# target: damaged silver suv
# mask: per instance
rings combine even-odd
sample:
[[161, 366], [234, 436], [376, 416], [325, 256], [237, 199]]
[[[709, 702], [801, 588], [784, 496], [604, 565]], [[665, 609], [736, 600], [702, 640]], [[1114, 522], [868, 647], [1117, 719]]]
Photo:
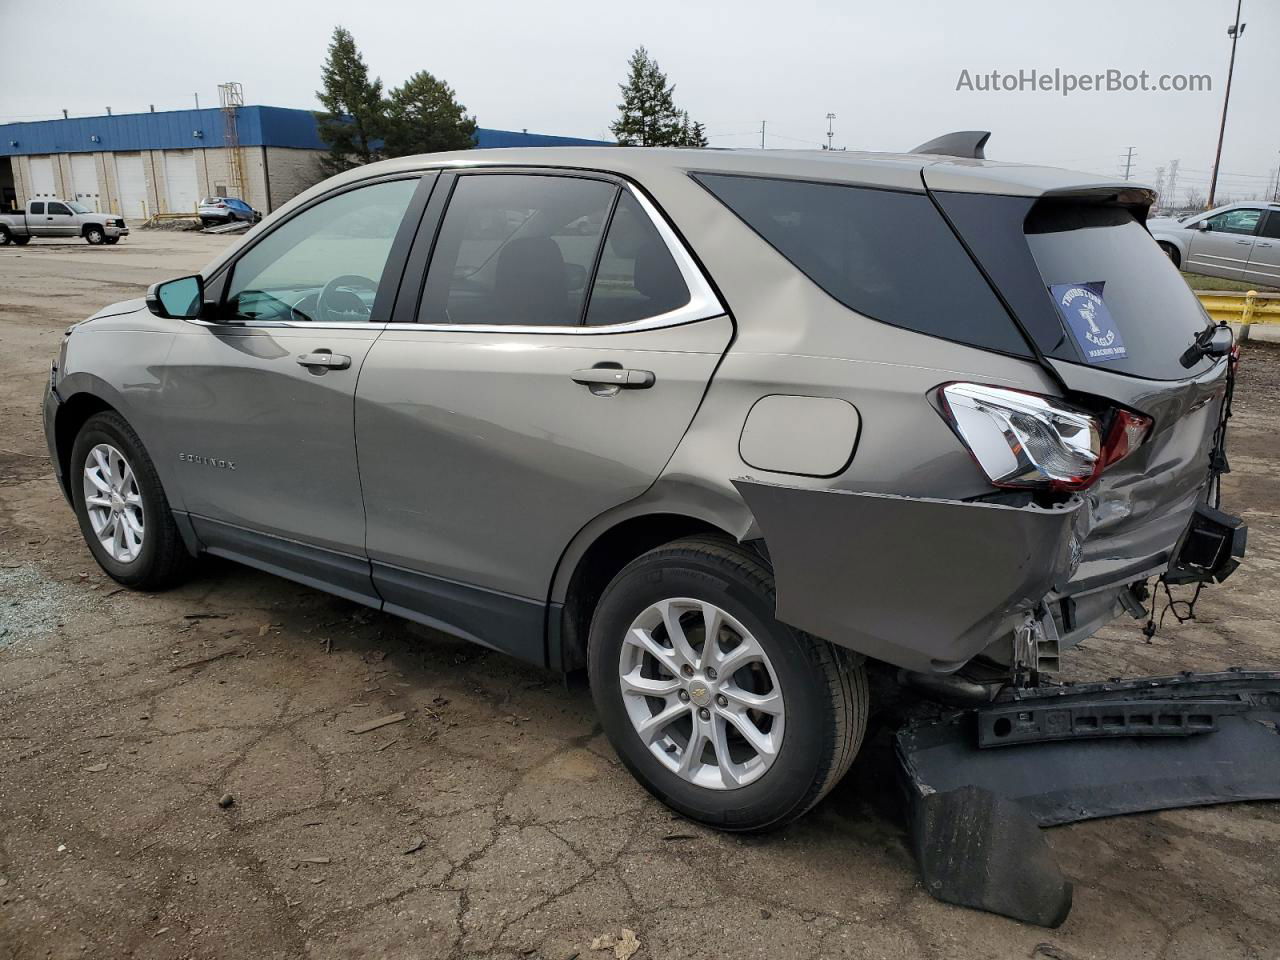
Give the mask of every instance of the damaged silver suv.
[[69, 330], [48, 384], [44, 419], [55, 466], [94, 557], [116, 581], [143, 590], [173, 585], [202, 553], [224, 556], [560, 671], [586, 670], [603, 725], [620, 758], [646, 788], [684, 815], [734, 831], [782, 825], [809, 810], [847, 771], [868, 725], [868, 665], [888, 664], [925, 689], [981, 692], [1051, 669], [1058, 654], [1124, 611], [1142, 612], [1148, 578], [1221, 579], [1238, 560], [1244, 530], [1214, 509], [1230, 364], [1230, 331], [1216, 329], [1144, 227], [1151, 192], [1081, 174], [953, 156], [940, 145], [909, 155], [581, 148], [494, 150], [400, 159], [358, 168], [316, 186], [270, 217], [199, 275], [156, 284], [146, 299], [117, 304]]

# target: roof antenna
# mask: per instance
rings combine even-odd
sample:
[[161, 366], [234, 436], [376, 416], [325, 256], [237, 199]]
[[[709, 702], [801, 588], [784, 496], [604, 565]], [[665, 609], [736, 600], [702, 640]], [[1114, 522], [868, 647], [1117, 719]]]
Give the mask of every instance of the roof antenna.
[[945, 134], [920, 145], [908, 152], [912, 154], [928, 154], [975, 159], [985, 159], [984, 147], [991, 134], [990, 131], [958, 131]]

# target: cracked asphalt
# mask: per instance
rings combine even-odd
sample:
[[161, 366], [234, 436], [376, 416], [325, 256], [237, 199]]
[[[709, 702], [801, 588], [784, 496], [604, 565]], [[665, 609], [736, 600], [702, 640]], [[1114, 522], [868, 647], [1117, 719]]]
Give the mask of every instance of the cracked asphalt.
[[[0, 503], [0, 958], [609, 958], [592, 940], [632, 929], [641, 945], [634, 958], [1006, 958], [1220, 960], [1280, 957], [1280, 803], [1255, 803], [1118, 818], [1054, 829], [1046, 836], [1075, 887], [1075, 910], [1054, 932], [934, 902], [919, 885], [886, 771], [882, 737], [874, 737], [844, 783], [805, 820], [778, 834], [745, 837], [718, 834], [675, 818], [633, 782], [601, 736], [586, 690], [522, 664], [291, 583], [223, 562], [206, 562], [187, 586], [158, 596], [122, 591], [95, 566], [51, 476], [39, 420], [39, 394], [64, 326], [109, 302], [141, 294], [146, 284], [199, 268], [227, 239], [137, 230], [114, 249], [47, 240], [0, 252]], [[1166, 622], [1152, 644], [1143, 643], [1138, 623], [1119, 621], [1067, 658], [1073, 676], [1089, 677], [1280, 664], [1277, 609], [1280, 562], [1280, 352], [1250, 345], [1245, 355], [1225, 503], [1251, 522], [1249, 563], [1227, 586], [1205, 591], [1193, 623]], [[405, 719], [358, 734], [360, 724], [402, 713]]]

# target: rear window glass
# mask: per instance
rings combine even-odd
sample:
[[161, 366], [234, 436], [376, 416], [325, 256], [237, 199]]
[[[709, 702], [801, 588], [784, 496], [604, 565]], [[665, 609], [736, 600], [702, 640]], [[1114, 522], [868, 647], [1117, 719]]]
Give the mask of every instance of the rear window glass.
[[958, 240], [926, 195], [825, 183], [699, 173], [695, 178], [788, 260], [836, 300], [865, 316], [911, 330], [987, 349], [1024, 356], [1030, 354], [1025, 340]]
[[1143, 226], [1125, 209], [1116, 207], [1053, 202], [1037, 204], [1025, 222], [1026, 239], [1045, 288], [1069, 335], [1050, 355], [1149, 379], [1180, 379], [1208, 369], [1208, 360], [1187, 371], [1179, 362], [1180, 355], [1209, 321], [1197, 298]]
[[605, 325], [631, 322], [675, 311], [689, 302], [690, 294], [678, 267], [653, 223], [637, 201], [629, 193], [623, 193], [613, 214], [593, 285], [586, 317], [587, 325]]

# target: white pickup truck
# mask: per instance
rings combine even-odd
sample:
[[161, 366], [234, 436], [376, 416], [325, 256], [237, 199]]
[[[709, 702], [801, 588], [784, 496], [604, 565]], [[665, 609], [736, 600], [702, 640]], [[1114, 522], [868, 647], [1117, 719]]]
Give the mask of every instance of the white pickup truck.
[[29, 200], [25, 211], [11, 214], [0, 213], [0, 246], [10, 244], [25, 245], [33, 237], [81, 237], [93, 245], [107, 244], [113, 245], [130, 232], [124, 220], [116, 215], [96, 213], [77, 202], [59, 199]]

